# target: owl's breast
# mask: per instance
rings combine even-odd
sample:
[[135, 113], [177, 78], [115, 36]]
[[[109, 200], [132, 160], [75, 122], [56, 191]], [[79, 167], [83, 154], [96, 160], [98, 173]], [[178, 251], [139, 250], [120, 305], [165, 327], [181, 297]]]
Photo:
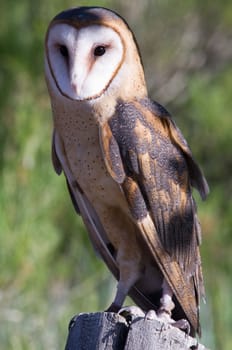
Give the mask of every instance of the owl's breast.
[[95, 207], [101, 205], [108, 205], [121, 206], [125, 200], [119, 186], [112, 178], [108, 172], [104, 161], [99, 140], [98, 126], [92, 127], [90, 126], [85, 130], [76, 129], [64, 139], [65, 148], [70, 168], [76, 180], [84, 192]]
[[95, 208], [100, 205], [112, 205], [122, 207], [125, 203], [125, 199], [119, 186], [112, 178], [108, 172], [104, 161], [99, 139], [99, 124], [97, 115], [88, 103], [64, 100], [67, 102], [62, 104], [58, 101], [57, 106], [54, 100], [52, 107], [53, 107], [54, 125], [62, 140], [65, 150], [69, 167], [75, 179]]

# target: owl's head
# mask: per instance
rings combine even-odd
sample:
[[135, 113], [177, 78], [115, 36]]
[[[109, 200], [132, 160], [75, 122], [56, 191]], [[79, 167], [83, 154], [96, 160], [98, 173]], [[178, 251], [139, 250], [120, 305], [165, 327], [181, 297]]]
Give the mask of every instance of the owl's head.
[[117, 98], [143, 97], [146, 93], [146, 89], [142, 64], [138, 48], [133, 34], [124, 20], [117, 14], [109, 10], [98, 7], [82, 7], [71, 9], [58, 14], [51, 22], [48, 29], [45, 42], [46, 50], [45, 54], [46, 76], [48, 86], [68, 99], [82, 101], [98, 99], [104, 95], [110, 94]]

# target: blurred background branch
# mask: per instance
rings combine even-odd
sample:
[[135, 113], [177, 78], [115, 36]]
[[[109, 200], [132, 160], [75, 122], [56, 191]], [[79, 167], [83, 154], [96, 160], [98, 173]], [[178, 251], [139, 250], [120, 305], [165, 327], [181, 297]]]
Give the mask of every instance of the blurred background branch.
[[0, 55], [1, 59], [0, 78], [0, 235], [0, 343], [2, 349], [63, 349], [67, 333], [67, 325], [73, 313], [101, 310], [108, 306], [112, 291], [115, 287], [113, 280], [101, 261], [96, 258], [80, 219], [76, 216], [66, 190], [63, 177], [57, 177], [53, 171], [50, 159], [50, 141], [52, 129], [51, 113], [43, 73], [43, 41], [48, 24], [52, 17], [65, 8], [83, 5], [93, 5], [109, 7], [117, 11], [127, 20], [135, 34], [141, 50], [151, 97], [167, 107], [186, 137], [209, 182], [211, 193], [207, 201], [202, 203], [196, 194], [203, 234], [202, 254], [208, 304], [202, 306], [203, 343], [211, 349], [232, 350], [232, 310], [230, 303], [232, 284], [232, 233], [232, 179], [231, 174], [232, 164], [231, 149], [232, 143], [231, 126], [232, 76], [232, 2], [227, 0], [204, 1], [162, 0], [143, 0], [133, 3], [129, 0], [89, 1], [75, 2], [68, 0], [41, 1], [23, 0], [2, 0], [0, 6]]

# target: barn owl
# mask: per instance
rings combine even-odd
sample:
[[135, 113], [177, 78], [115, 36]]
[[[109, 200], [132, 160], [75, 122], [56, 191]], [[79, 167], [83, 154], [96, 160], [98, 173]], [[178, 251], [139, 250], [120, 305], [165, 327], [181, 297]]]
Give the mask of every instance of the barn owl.
[[62, 12], [53, 19], [48, 28], [45, 44], [45, 74], [52, 107], [54, 126], [52, 142], [52, 159], [55, 170], [59, 175], [63, 170], [74, 207], [83, 219], [94, 247], [118, 281], [116, 295], [108, 311], [116, 312], [121, 308], [127, 295], [130, 295], [137, 305], [145, 311], [155, 310], [158, 318], [165, 316], [174, 322], [183, 319], [188, 321], [192, 333], [200, 332], [199, 315], [199, 301], [204, 292], [199, 246], [201, 238], [200, 226], [197, 218], [196, 207], [192, 194], [192, 187], [196, 188], [204, 200], [208, 193], [208, 186], [202, 172], [194, 159], [187, 143], [166, 109], [148, 97], [141, 58], [136, 40], [127, 23], [116, 13], [108, 9], [96, 7], [79, 7]]

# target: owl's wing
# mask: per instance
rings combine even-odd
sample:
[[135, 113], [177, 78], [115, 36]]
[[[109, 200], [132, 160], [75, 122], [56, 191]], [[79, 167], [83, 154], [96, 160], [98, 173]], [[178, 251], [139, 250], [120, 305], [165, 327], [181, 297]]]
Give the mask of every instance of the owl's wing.
[[189, 148], [182, 135], [168, 115], [158, 109], [157, 105], [143, 106], [137, 102], [133, 104], [120, 104], [112, 118], [100, 128], [100, 137], [102, 150], [107, 168], [113, 179], [120, 184], [128, 203], [133, 218], [139, 229], [143, 239], [173, 291], [177, 299], [194, 329], [199, 331], [199, 323], [198, 312], [199, 298], [203, 291], [203, 285], [198, 244], [199, 246], [200, 229], [196, 214], [196, 208], [191, 192], [190, 184], [196, 186], [204, 199], [208, 191], [207, 184], [199, 168], [193, 159]]

